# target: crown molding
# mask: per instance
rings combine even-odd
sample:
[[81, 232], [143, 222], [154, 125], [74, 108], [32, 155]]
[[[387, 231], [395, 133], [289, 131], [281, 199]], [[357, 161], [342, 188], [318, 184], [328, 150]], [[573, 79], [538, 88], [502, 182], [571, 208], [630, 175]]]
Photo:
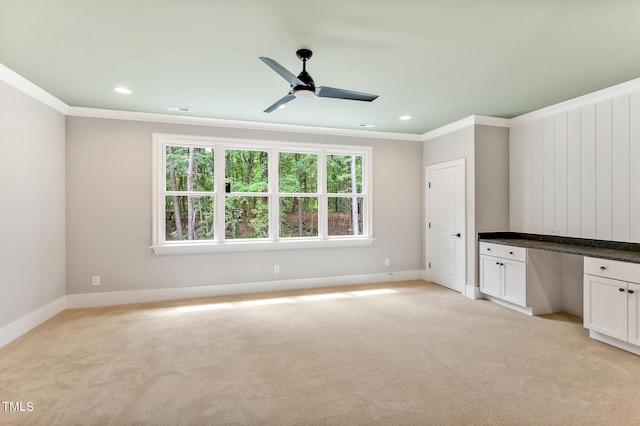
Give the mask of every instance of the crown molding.
[[46, 105], [61, 113], [66, 115], [69, 109], [69, 106], [57, 98], [4, 65], [0, 63], [0, 81], [3, 81]]
[[525, 123], [549, 116], [579, 108], [605, 100], [640, 90], [640, 78], [637, 78], [584, 95], [540, 109], [515, 117], [511, 119], [511, 127], [517, 126]]
[[500, 127], [509, 128], [511, 125], [511, 119], [490, 116], [474, 115], [475, 121], [474, 125], [480, 125], [496, 127]]
[[640, 90], [640, 78], [631, 80], [540, 109], [509, 119], [478, 115], [472, 115], [420, 135], [416, 134], [308, 126], [222, 119], [165, 114], [78, 107], [70, 106], [1, 63], [0, 64], [0, 80], [6, 83], [59, 112], [68, 116], [179, 124], [278, 132], [355, 137], [362, 138], [413, 141], [426, 141], [474, 125], [481, 125], [510, 128], [528, 122], [588, 105]]
[[167, 114], [149, 113], [115, 110], [75, 107], [70, 107], [66, 115], [80, 117], [110, 119], [178, 124], [198, 125], [203, 126], [229, 128], [278, 132], [317, 134], [337, 136], [341, 136], [395, 140], [414, 141], [422, 141], [421, 135], [397, 133], [363, 130], [357, 130], [319, 127], [271, 123], [257, 122], [209, 118], [203, 117], [183, 116]]
[[0, 80], [19, 90], [59, 112], [68, 116], [152, 122], [176, 124], [182, 124], [266, 131], [354, 137], [372, 139], [379, 139], [413, 141], [423, 141], [419, 134], [397, 133], [365, 130], [345, 129], [270, 123], [244, 121], [164, 114], [77, 107], [70, 106], [4, 65], [0, 62]]
[[480, 125], [510, 128], [510, 120], [502, 118], [477, 115], [472, 115], [423, 134], [422, 139], [424, 142], [446, 134], [474, 125]]

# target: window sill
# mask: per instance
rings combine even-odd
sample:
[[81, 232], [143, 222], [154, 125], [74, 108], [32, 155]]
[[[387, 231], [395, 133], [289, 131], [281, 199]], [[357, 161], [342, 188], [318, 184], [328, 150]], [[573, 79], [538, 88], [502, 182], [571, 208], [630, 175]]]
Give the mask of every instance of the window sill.
[[371, 246], [374, 242], [374, 238], [342, 238], [340, 239], [316, 240], [282, 240], [274, 242], [270, 241], [245, 241], [239, 242], [229, 241], [222, 243], [181, 243], [151, 246], [154, 254], [186, 254], [201, 253], [224, 252], [247, 251], [286, 250], [290, 250], [320, 248], [335, 248]]

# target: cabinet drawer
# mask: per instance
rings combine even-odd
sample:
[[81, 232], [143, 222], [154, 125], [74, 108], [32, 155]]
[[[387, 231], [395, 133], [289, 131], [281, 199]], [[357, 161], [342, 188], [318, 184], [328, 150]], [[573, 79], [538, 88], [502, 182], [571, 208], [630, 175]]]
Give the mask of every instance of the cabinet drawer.
[[587, 274], [629, 282], [640, 283], [640, 264], [588, 257], [584, 257], [584, 273]]
[[498, 244], [494, 243], [480, 242], [480, 254], [495, 256], [497, 257], [524, 262], [526, 262], [526, 248], [507, 245]]

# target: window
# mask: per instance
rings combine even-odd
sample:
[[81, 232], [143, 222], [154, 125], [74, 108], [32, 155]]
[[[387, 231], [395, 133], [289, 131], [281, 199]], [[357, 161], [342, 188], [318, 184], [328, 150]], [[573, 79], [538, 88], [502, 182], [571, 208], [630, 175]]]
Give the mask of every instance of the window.
[[360, 245], [372, 245], [370, 181], [372, 149], [368, 147], [248, 141], [155, 134], [153, 141], [154, 191], [153, 248], [156, 253], [177, 253], [195, 251], [242, 250]]

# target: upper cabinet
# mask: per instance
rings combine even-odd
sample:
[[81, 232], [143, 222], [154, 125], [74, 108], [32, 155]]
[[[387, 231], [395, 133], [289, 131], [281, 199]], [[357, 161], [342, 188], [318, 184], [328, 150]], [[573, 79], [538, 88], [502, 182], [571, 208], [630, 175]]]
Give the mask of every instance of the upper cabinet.
[[524, 122], [511, 128], [509, 168], [510, 178], [510, 231], [640, 243], [640, 221], [631, 219], [640, 217], [640, 154], [640, 92], [632, 92], [567, 111]]

